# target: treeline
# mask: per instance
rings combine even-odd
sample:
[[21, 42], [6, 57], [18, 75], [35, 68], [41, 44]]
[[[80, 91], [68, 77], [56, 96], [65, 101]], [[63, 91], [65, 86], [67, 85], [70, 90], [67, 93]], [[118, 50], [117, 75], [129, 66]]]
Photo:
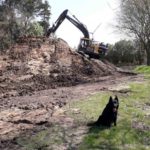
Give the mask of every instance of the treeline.
[[122, 32], [120, 33], [126, 33], [130, 38], [135, 39], [136, 39], [138, 45], [140, 42], [140, 48], [141, 46], [145, 53], [146, 64], [150, 66], [150, 0], [119, 0], [120, 2], [120, 7], [118, 12], [117, 23], [118, 21], [116, 28]]
[[109, 51], [107, 53], [106, 58], [111, 62], [117, 65], [140, 65], [144, 63], [145, 63], [145, 57], [146, 59], [145, 54], [146, 56], [144, 49], [143, 51], [143, 47], [139, 41], [135, 40], [136, 41], [125, 40], [121, 40], [117, 42], [113, 45], [109, 45]]
[[12, 44], [21, 36], [27, 36], [31, 35], [32, 36], [34, 35], [39, 36], [44, 35], [49, 25], [49, 21], [51, 13], [51, 8], [48, 2], [49, 1], [37, 0], [1, 0], [0, 3], [0, 50], [1, 52]]
[[110, 51], [108, 52], [108, 56], [107, 56], [109, 60], [116, 64], [140, 64], [144, 63], [150, 66], [150, 0], [121, 0], [117, 1], [121, 3], [119, 5], [119, 9], [117, 12], [116, 26], [117, 30], [121, 32], [121, 34], [125, 34], [131, 39], [135, 41], [131, 41], [123, 40], [116, 43], [112, 46], [110, 46]]

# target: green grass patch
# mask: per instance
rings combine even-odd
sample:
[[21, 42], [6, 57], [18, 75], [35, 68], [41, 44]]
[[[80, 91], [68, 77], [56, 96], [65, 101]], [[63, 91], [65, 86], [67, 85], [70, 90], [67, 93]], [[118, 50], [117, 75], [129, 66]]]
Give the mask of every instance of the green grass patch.
[[150, 76], [150, 66], [147, 66], [143, 65], [141, 66], [137, 66], [135, 69], [136, 72], [140, 73], [149, 74]]
[[35, 134], [31, 134], [31, 132], [29, 135], [21, 137], [17, 139], [17, 144], [21, 146], [25, 150], [48, 150], [52, 148], [52, 146], [56, 147], [63, 143], [64, 143], [65, 136], [64, 133], [65, 133], [63, 128], [62, 127], [58, 125], [55, 125], [45, 130], [39, 131], [41, 132], [36, 132]]
[[133, 70], [137, 73], [144, 74], [145, 79], [146, 79], [150, 80], [150, 66], [140, 65], [142, 66], [138, 66]]
[[[125, 149], [134, 150], [143, 150], [150, 149], [150, 120], [148, 114], [150, 114], [150, 110], [148, 113], [148, 109], [150, 109], [150, 91], [149, 93], [150, 85], [148, 80], [145, 84], [138, 83], [134, 83], [130, 84], [131, 90], [132, 92], [127, 95], [123, 95], [119, 94], [120, 103], [118, 119], [118, 123], [117, 127], [113, 127], [109, 129], [101, 127], [91, 127], [88, 132], [83, 141], [79, 147], [80, 150], [87, 150], [85, 149], [92, 150], [94, 149], [99, 150], [127, 150]], [[79, 125], [84, 125], [91, 122], [96, 121], [103, 109], [107, 103], [110, 95], [113, 95], [113, 93], [107, 92], [101, 92], [86, 99], [80, 100], [75, 102], [71, 102], [67, 107], [68, 111], [68, 115], [74, 118]], [[74, 109], [78, 109], [80, 113], [74, 114], [73, 112]]]
[[[107, 93], [100, 93], [93, 95], [86, 99], [84, 99], [77, 101], [72, 102], [67, 105], [66, 108], [67, 115], [69, 115], [69, 116], [74, 118], [78, 123], [85, 124], [90, 121], [94, 121], [97, 117], [97, 116], [102, 110], [102, 109], [105, 105], [106, 104], [109, 97]], [[78, 110], [78, 113], [74, 113], [75, 108], [76, 109]]]

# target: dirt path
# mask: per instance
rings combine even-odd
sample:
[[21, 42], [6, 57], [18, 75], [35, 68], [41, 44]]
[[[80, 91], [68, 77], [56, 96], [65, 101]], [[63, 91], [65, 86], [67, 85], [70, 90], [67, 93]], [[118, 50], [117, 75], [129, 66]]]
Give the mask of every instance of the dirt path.
[[[110, 76], [100, 77], [99, 82], [83, 84], [75, 86], [69, 87], [65, 87], [54, 89], [40, 91], [36, 92], [32, 95], [30, 95], [19, 97], [13, 97], [2, 99], [0, 101], [0, 145], [0, 149], [20, 149], [17, 144], [13, 141], [22, 134], [28, 131], [30, 132], [42, 130], [48, 126], [50, 126], [51, 122], [54, 122], [62, 126], [64, 131], [67, 130], [71, 130], [70, 133], [71, 135], [66, 135], [66, 139], [68, 146], [70, 138], [72, 138], [75, 142], [76, 146], [86, 132], [86, 128], [83, 129], [81, 126], [79, 130], [79, 128], [74, 126], [73, 119], [68, 117], [64, 115], [60, 108], [64, 106], [67, 102], [84, 98], [97, 93], [100, 91], [109, 91], [118, 92], [116, 88], [118, 86], [125, 86], [129, 82], [134, 81], [141, 82], [143, 79], [143, 77], [139, 75], [133, 76], [128, 76], [117, 74], [116, 75]], [[74, 135], [71, 133], [72, 131], [76, 131]], [[59, 147], [54, 147], [54, 149], [59, 149]], [[73, 135], [75, 137], [73, 138], [69, 136]]]
[[66, 104], [67, 101], [73, 100], [80, 99], [91, 95], [96, 93], [100, 91], [104, 91], [113, 90], [114, 87], [116, 87], [116, 85], [123, 85], [127, 83], [127, 82], [136, 81], [142, 81], [143, 79], [143, 77], [139, 75], [131, 76], [125, 76], [118, 74], [117, 75], [101, 77], [99, 78], [99, 82], [91, 83], [80, 84], [76, 86], [68, 87], [61, 87], [59, 88], [46, 90], [34, 92], [34, 94], [30, 95], [15, 97], [4, 98], [0, 99], [0, 111], [5, 110], [9, 108], [18, 108], [24, 110], [32, 110], [42, 108], [48, 109], [52, 109], [55, 107], [61, 107]]

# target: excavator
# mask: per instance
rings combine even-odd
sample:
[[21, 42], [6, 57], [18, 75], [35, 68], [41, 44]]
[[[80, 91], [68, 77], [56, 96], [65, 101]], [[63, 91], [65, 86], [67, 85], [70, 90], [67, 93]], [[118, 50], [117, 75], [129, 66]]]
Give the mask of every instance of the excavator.
[[89, 32], [86, 26], [82, 23], [73, 15], [73, 17], [70, 17], [68, 14], [68, 9], [67, 9], [63, 11], [55, 22], [52, 26], [52, 27], [49, 28], [46, 35], [48, 37], [53, 34], [55, 33], [55, 32], [64, 20], [65, 19], [67, 19], [74, 25], [83, 33], [84, 37], [80, 39], [80, 41], [78, 47], [77, 52], [83, 55], [85, 55], [89, 57], [90, 58], [99, 59], [103, 57], [108, 49], [108, 45], [102, 44], [104, 43], [99, 43], [90, 38]]

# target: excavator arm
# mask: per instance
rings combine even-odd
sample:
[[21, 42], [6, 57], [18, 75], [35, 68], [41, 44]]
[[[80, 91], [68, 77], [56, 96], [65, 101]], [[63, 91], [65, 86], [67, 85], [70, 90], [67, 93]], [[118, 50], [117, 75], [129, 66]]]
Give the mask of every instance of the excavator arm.
[[[77, 20], [75, 20], [72, 18], [68, 16], [65, 17], [73, 24], [83, 33], [85, 39], [86, 37], [88, 40], [89, 36], [89, 33], [87, 29], [84, 24], [83, 24]], [[76, 19], [76, 18], [75, 17], [75, 19]]]
[[64, 20], [65, 19], [68, 12], [67, 8], [66, 10], [64, 10], [55, 22], [52, 27], [48, 29], [47, 33], [47, 37], [51, 35], [52, 33], [56, 33], [55, 32], [58, 28], [60, 25]]
[[89, 38], [89, 33], [87, 29], [84, 24], [81, 23], [76, 17], [72, 18], [71, 17], [67, 15], [68, 11], [67, 9], [65, 10], [64, 10], [55, 22], [52, 27], [48, 29], [47, 33], [47, 37], [51, 35], [52, 33], [56, 33], [55, 32], [64, 20], [66, 18], [67, 19], [74, 25], [83, 33], [84, 37], [85, 38]]

